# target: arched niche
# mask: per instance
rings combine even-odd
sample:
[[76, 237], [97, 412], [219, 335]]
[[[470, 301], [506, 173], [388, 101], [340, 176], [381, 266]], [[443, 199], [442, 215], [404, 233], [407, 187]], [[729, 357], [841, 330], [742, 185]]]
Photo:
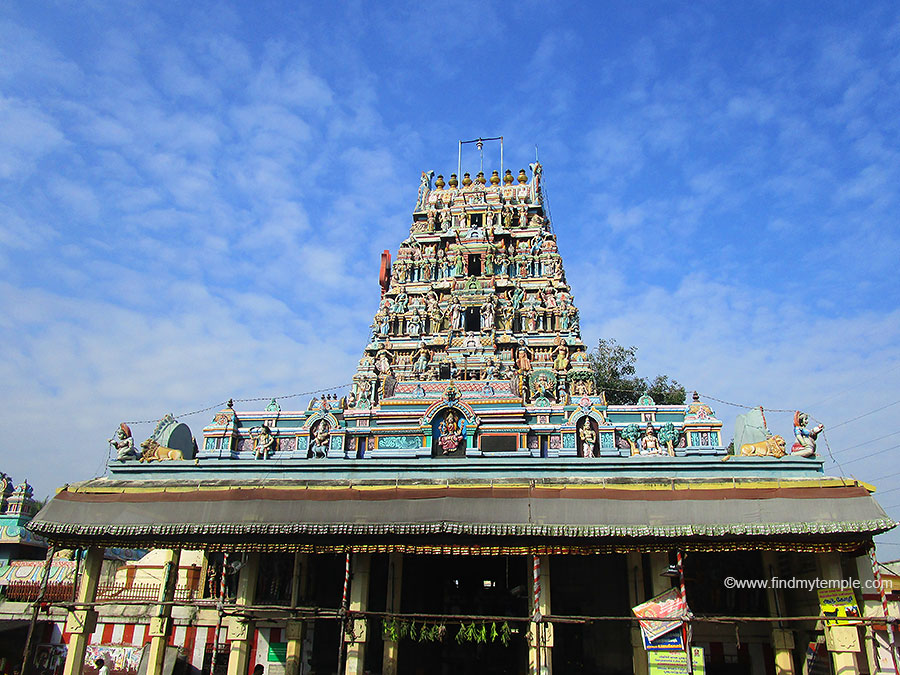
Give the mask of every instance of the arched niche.
[[[584, 415], [576, 422], [576, 443], [577, 453], [579, 457], [596, 457], [600, 455], [600, 444], [599, 425], [597, 419], [589, 415]], [[585, 426], [593, 433], [593, 441], [589, 444], [585, 442]]]
[[432, 457], [449, 458], [465, 457], [469, 437], [474, 431], [462, 410], [453, 406], [447, 406], [431, 418], [432, 442]]

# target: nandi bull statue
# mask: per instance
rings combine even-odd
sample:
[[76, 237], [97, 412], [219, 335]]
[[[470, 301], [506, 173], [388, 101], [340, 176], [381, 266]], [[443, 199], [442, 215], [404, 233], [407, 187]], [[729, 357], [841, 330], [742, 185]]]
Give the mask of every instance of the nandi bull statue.
[[809, 421], [809, 416], [806, 412], [797, 411], [794, 416], [794, 433], [796, 441], [791, 448], [791, 453], [800, 456], [809, 458], [815, 456], [816, 452], [816, 441], [817, 437], [824, 429], [824, 424], [819, 424], [811, 429], [806, 428]]

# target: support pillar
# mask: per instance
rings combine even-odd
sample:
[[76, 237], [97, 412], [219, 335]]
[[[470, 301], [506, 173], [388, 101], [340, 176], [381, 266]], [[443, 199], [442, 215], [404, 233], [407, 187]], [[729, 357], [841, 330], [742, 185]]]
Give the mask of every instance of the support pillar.
[[[776, 675], [794, 675], [795, 671], [793, 660], [794, 636], [793, 631], [785, 627], [782, 622], [772, 624], [772, 645], [774, 653]], [[784, 595], [781, 588], [775, 588], [770, 584], [767, 590], [767, 598], [769, 615], [773, 617], [784, 616], [786, 612]], [[779, 577], [777, 555], [774, 551], [762, 551], [762, 559], [765, 578], [770, 580]]]
[[[627, 553], [626, 559], [629, 599], [630, 607], [634, 607], [645, 600], [644, 592], [642, 555], [637, 552]], [[633, 622], [630, 629], [633, 658], [633, 671], [635, 675], [648, 675], [649, 670], [647, 654], [644, 648], [640, 626], [637, 622]]]
[[180, 558], [180, 550], [164, 550], [163, 571], [157, 599], [158, 603], [155, 615], [151, 618], [149, 629], [150, 641], [147, 659], [147, 675], [163, 675], [166, 648], [172, 629], [171, 612], [175, 589], [178, 576], [178, 570]]
[[[226, 675], [248, 675], [249, 667], [249, 659], [255, 628], [254, 620], [235, 617], [230, 617], [228, 628], [228, 638], [230, 642], [230, 649]], [[237, 608], [248, 606], [254, 604], [259, 568], [259, 552], [246, 553], [245, 561], [239, 572], [239, 576], [236, 601]]]
[[[528, 638], [529, 646], [529, 675], [552, 675], [553, 624], [545, 621], [530, 623]], [[545, 555], [538, 557], [540, 567], [537, 579], [533, 579], [533, 591], [530, 603], [530, 608], [533, 615], [536, 611], [543, 617], [551, 614], [550, 575], [550, 557]], [[532, 556], [528, 562], [534, 561]]]
[[[858, 640], [858, 628], [854, 626], [835, 626], [831, 627], [825, 626], [826, 642], [832, 659], [834, 675], [859, 675], [859, 670], [856, 663], [856, 651], [836, 651], [833, 646], [838, 642], [843, 642], [843, 639], [836, 639], [840, 634], [850, 635], [856, 631]], [[842, 569], [839, 552], [820, 554], [817, 558], [821, 578], [825, 580], [836, 580], [845, 579]]]
[[[388, 565], [387, 613], [395, 613], [400, 611], [401, 604], [403, 553], [390, 553]], [[396, 675], [398, 667], [398, 641], [385, 639], [384, 644], [384, 649], [382, 675]]]
[[[298, 675], [302, 657], [302, 647], [306, 629], [306, 623], [301, 620], [288, 620], [286, 627], [286, 652], [285, 675]], [[291, 607], [297, 607], [301, 598], [305, 593], [308, 577], [308, 554], [294, 553], [294, 562], [292, 575], [291, 596]]]
[[68, 612], [65, 630], [70, 635], [63, 675], [82, 675], [87, 646], [91, 635], [95, 631], [97, 620], [97, 612], [92, 606], [87, 608], [83, 605], [95, 602], [105, 548], [92, 547], [88, 549], [84, 562], [82, 574], [75, 601], [80, 604]]
[[[351, 567], [352, 573], [350, 589], [350, 598], [349, 609], [350, 613], [365, 611], [368, 605], [369, 579], [370, 575], [371, 554], [354, 554]], [[345, 675], [364, 675], [365, 644], [367, 639], [367, 619], [352, 619], [349, 634], [345, 634], [344, 638], [347, 643], [347, 653], [344, 671]]]

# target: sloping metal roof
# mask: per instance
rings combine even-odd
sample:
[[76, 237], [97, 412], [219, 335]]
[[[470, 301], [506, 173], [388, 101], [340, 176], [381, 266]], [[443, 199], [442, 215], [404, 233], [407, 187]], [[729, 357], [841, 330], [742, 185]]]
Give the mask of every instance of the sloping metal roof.
[[861, 483], [831, 479], [787, 481], [665, 481], [583, 482], [575, 484], [459, 484], [435, 483], [347, 484], [277, 483], [255, 484], [218, 482], [214, 484], [126, 483], [97, 479], [60, 491], [33, 520], [29, 528], [53, 541], [70, 544], [206, 546], [240, 542], [244, 546], [322, 541], [346, 542], [356, 538], [385, 541], [397, 538], [442, 541], [517, 539], [581, 542], [719, 539], [748, 542], [758, 539], [825, 541], [866, 539], [895, 525]]

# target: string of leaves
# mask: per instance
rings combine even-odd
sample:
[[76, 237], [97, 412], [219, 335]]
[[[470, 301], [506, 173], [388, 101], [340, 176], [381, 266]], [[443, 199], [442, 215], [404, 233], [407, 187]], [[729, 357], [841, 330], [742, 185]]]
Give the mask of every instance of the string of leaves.
[[[447, 634], [447, 626], [442, 622], [410, 621], [392, 618], [382, 620], [382, 639], [396, 642], [405, 639], [420, 642], [441, 642]], [[473, 622], [467, 623], [462, 621], [454, 638], [458, 644], [469, 643], [493, 643], [500, 642], [503, 646], [507, 646], [511, 640], [514, 631], [507, 622]]]

